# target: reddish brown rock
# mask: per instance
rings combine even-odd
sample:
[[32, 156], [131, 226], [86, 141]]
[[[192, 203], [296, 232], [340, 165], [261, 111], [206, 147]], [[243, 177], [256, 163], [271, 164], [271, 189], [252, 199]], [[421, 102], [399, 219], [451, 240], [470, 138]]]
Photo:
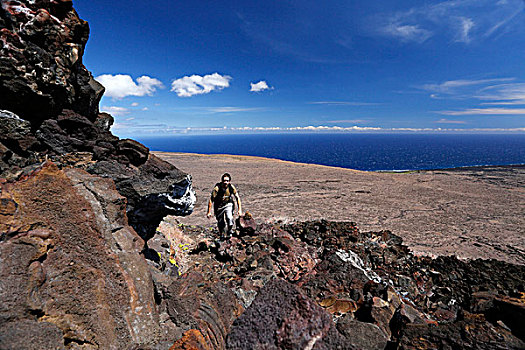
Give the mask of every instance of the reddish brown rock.
[[[114, 180], [120, 194], [128, 198], [130, 223], [145, 240], [149, 239], [165, 215], [187, 215], [192, 212], [195, 199], [190, 177], [172, 165], [153, 156], [145, 146], [133, 140], [120, 140], [109, 131], [113, 118], [105, 113], [99, 114], [98, 105], [104, 89], [82, 65], [82, 58], [89, 33], [88, 23], [79, 18], [70, 1], [35, 0], [31, 1], [3, 1], [0, 10], [0, 100], [0, 176], [13, 180], [37, 167], [46, 159], [54, 160], [59, 166], [66, 165], [79, 167], [91, 173]], [[68, 157], [79, 153], [91, 155], [89, 163], [64, 161]]]
[[404, 330], [399, 345], [399, 349], [438, 349], [442, 348], [457, 349], [524, 349], [525, 343], [512, 335], [509, 331], [502, 327], [488, 323], [483, 315], [474, 315], [465, 313], [464, 318], [458, 322], [439, 325], [409, 324]]
[[191, 330], [198, 330], [207, 345], [211, 349], [224, 349], [227, 335], [235, 318], [238, 317], [242, 310], [232, 290], [220, 282], [205, 281], [202, 275], [196, 272], [193, 272], [182, 276], [172, 282], [164, 296], [166, 309], [172, 322], [181, 330], [187, 332]]
[[[112, 181], [92, 176], [78, 169], [71, 169], [64, 172], [51, 163], [46, 163], [41, 169], [16, 183], [5, 183], [1, 189], [2, 218], [0, 250], [2, 258], [0, 272], [3, 283], [1, 293], [0, 321], [4, 330], [0, 339], [0, 348], [12, 348], [28, 339], [41, 339], [33, 345], [38, 348], [46, 337], [48, 346], [54, 338], [55, 343], [44, 348], [60, 348], [74, 343], [89, 348], [128, 348], [135, 344], [150, 345], [159, 341], [160, 329], [153, 294], [153, 286], [146, 262], [138, 253], [144, 242], [127, 224], [125, 213], [125, 199], [117, 193]], [[24, 324], [26, 328], [16, 328], [14, 324]]]
[[354, 346], [359, 349], [385, 349], [388, 343], [389, 337], [377, 325], [370, 323], [358, 321], [349, 317], [345, 317], [336, 324], [337, 329], [345, 338], [348, 344]]
[[238, 228], [240, 232], [240, 234], [246, 234], [250, 235], [255, 233], [257, 226], [256, 222], [251, 213], [247, 212], [246, 211], [244, 215], [239, 217], [236, 222]]
[[176, 342], [169, 350], [209, 350], [213, 349], [209, 347], [200, 331], [192, 329], [184, 333], [183, 337]]

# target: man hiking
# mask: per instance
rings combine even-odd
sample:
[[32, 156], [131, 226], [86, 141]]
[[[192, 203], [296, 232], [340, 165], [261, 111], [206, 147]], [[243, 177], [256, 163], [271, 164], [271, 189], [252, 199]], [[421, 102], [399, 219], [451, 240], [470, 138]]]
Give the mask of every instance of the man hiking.
[[221, 182], [216, 184], [211, 194], [208, 204], [207, 216], [209, 219], [212, 215], [211, 209], [213, 203], [215, 218], [216, 216], [219, 231], [221, 236], [226, 238], [231, 236], [233, 232], [234, 221], [233, 216], [233, 212], [234, 198], [236, 203], [238, 216], [242, 216], [242, 212], [241, 201], [236, 189], [231, 183], [231, 178], [230, 174], [226, 173], [221, 176]]

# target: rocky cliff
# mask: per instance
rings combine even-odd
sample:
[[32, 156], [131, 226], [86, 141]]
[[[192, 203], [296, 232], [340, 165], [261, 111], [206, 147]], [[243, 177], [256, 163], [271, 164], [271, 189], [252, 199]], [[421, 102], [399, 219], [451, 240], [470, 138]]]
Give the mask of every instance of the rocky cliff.
[[0, 348], [18, 349], [25, 348], [128, 348], [142, 344], [157, 344], [163, 337], [155, 302], [151, 274], [143, 254], [147, 249], [147, 241], [155, 232], [157, 226], [166, 215], [188, 215], [192, 212], [195, 199], [190, 176], [151, 154], [147, 148], [134, 140], [120, 139], [109, 132], [114, 119], [109, 114], [99, 113], [98, 105], [104, 89], [81, 63], [89, 32], [89, 24], [79, 18], [70, 1], [64, 0], [10, 1], [2, 0], [0, 12], [0, 217], [0, 264], [2, 305], [0, 315], [3, 330], [0, 336]]
[[190, 176], [150, 154], [148, 149], [136, 141], [116, 138], [110, 131], [112, 116], [97, 111], [103, 89], [81, 63], [89, 29], [67, 0], [1, 1], [0, 20], [0, 280], [0, 349], [374, 349], [459, 348], [469, 349], [524, 348], [525, 292], [525, 267], [492, 260], [460, 261], [452, 257], [434, 259], [415, 256], [389, 231], [361, 233], [354, 223], [318, 221], [290, 225], [258, 223], [248, 215], [239, 219], [235, 236], [221, 242], [215, 229], [180, 225], [171, 215], [190, 215], [195, 201]]
[[105, 89], [92, 76], [82, 63], [82, 57], [89, 33], [89, 25], [79, 17], [68, 0], [39, 1], [3, 1], [0, 13], [0, 30], [2, 43], [0, 57], [0, 175], [8, 179], [15, 179], [47, 159], [62, 165], [82, 168], [92, 174], [113, 179], [118, 191], [129, 200], [127, 209], [132, 226], [146, 239], [153, 234], [158, 223], [168, 214], [185, 215], [191, 213], [196, 198], [191, 187], [191, 177], [151, 154], [147, 148], [134, 140], [125, 139], [121, 140], [109, 131], [114, 119], [109, 114], [99, 113], [98, 104]]

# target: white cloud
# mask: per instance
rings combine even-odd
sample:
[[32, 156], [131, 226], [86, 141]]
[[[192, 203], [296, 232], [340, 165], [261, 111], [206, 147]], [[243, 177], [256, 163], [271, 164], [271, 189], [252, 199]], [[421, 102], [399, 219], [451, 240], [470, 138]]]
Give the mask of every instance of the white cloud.
[[520, 109], [504, 108], [470, 108], [472, 109], [467, 109], [455, 111], [440, 111], [436, 113], [446, 115], [521, 115], [525, 116], [525, 108]]
[[207, 107], [206, 110], [207, 110], [214, 113], [225, 113], [244, 112], [259, 111], [263, 109], [259, 108], [254, 108], [234, 107]]
[[296, 127], [286, 128], [286, 130], [295, 131], [377, 131], [382, 129], [383, 128], [377, 127], [364, 127], [354, 126], [350, 127], [330, 126], [307, 126], [305, 127]]
[[133, 107], [136, 107], [140, 105], [138, 104], [140, 103], [134, 102], [130, 105]]
[[159, 80], [146, 76], [140, 76], [135, 83], [131, 77], [132, 76], [119, 74], [115, 75], [105, 74], [94, 78], [106, 88], [105, 96], [111, 97], [115, 99], [121, 99], [127, 96], [139, 96], [152, 95], [158, 88], [162, 88], [165, 86]]
[[436, 84], [426, 84], [419, 87], [421, 89], [431, 93], [430, 97], [436, 99], [443, 98], [445, 95], [449, 97], [460, 98], [471, 97], [475, 97], [475, 95], [479, 94], [479, 89], [485, 89], [492, 84], [496, 84], [504, 82], [508, 82], [514, 80], [514, 78], [497, 78], [493, 79], [489, 79], [467, 80], [469, 79], [451, 80]]
[[175, 92], [180, 97], [189, 97], [200, 94], [206, 94], [216, 90], [220, 90], [229, 87], [229, 83], [232, 79], [232, 77], [225, 75], [221, 75], [217, 73], [201, 76], [197, 75], [187, 76], [174, 80], [171, 85], [172, 86], [171, 91]]
[[448, 124], [466, 124], [466, 121], [457, 120], [453, 120], [443, 119], [442, 117], [442, 119], [435, 121], [435, 123]]
[[112, 106], [101, 106], [100, 111], [108, 113], [114, 116], [122, 116], [126, 115], [130, 113], [130, 110], [124, 107]]
[[510, 3], [511, 7], [515, 11], [505, 13], [505, 15], [496, 17], [498, 20], [488, 29], [484, 35], [485, 37], [489, 37], [496, 32], [500, 31], [504, 31], [509, 22], [512, 22], [513, 19], [520, 14], [523, 14], [523, 10], [525, 6], [523, 2], [518, 2], [518, 4], [515, 4], [514, 1], [520, 1], [518, 0], [514, 0], [509, 1], [505, 0], [506, 1], [498, 1], [497, 5], [501, 5], [501, 8], [505, 8]]
[[514, 78], [499, 78], [497, 79], [463, 80], [452, 80], [437, 84], [428, 84], [420, 86], [420, 89], [430, 92], [430, 97], [436, 99], [447, 97], [451, 98], [474, 98], [480, 100], [489, 101], [480, 103], [482, 105], [525, 105], [525, 83], [506, 83], [515, 80]]
[[251, 88], [250, 89], [251, 92], [260, 92], [266, 90], [270, 90], [274, 88], [272, 87], [270, 87], [267, 83], [266, 81], [260, 81], [256, 83], [250, 83]]
[[[245, 126], [241, 127], [206, 128], [199, 128], [198, 131], [243, 132], [326, 132], [416, 132], [435, 132], [439, 133], [456, 132], [525, 132], [525, 128], [412, 128], [406, 127], [394, 128], [372, 127], [371, 126], [365, 127], [354, 126], [350, 127], [330, 126], [304, 126], [282, 127], [273, 126], [265, 127], [254, 127]], [[461, 123], [459, 120], [457, 124]]]
[[309, 102], [309, 104], [327, 105], [342, 106], [368, 106], [379, 105], [379, 103], [362, 102], [344, 101], [317, 101], [313, 102]]
[[487, 87], [483, 89], [477, 94], [477, 98], [485, 100], [499, 101], [501, 102], [494, 102], [494, 104], [525, 104], [525, 83], [516, 83], [514, 84], [501, 84]]
[[347, 133], [387, 133], [391, 132], [402, 133], [418, 133], [422, 132], [439, 133], [463, 133], [467, 132], [472, 133], [525, 133], [525, 128], [416, 128], [404, 127], [394, 128], [372, 127], [364, 127], [354, 126], [350, 127], [330, 126], [299, 126], [285, 127], [275, 126], [259, 127], [249, 126], [229, 127], [225, 126], [221, 127], [175, 127], [164, 124], [139, 124], [131, 120], [128, 122], [114, 124], [113, 129], [132, 134], [150, 134], [154, 135], [167, 134], [216, 133], [224, 134], [245, 133], [270, 132], [281, 133], [307, 132], [318, 133], [328, 132]]
[[397, 38], [404, 42], [408, 42], [413, 41], [419, 43], [421, 43], [425, 41], [434, 34], [430, 31], [422, 28], [417, 25], [412, 25], [397, 23], [391, 23], [383, 28], [384, 34]]
[[460, 21], [460, 27], [457, 34], [456, 42], [459, 42], [468, 43], [471, 41], [470, 34], [471, 29], [473, 28], [475, 24], [473, 20], [469, 18], [463, 18], [463, 17], [459, 19]]
[[345, 124], [352, 123], [358, 123], [360, 124], [367, 123], [371, 122], [368, 120], [360, 119], [356, 119], [346, 120], [342, 119], [344, 120], [330, 120], [325, 122], [334, 123], [341, 123]]

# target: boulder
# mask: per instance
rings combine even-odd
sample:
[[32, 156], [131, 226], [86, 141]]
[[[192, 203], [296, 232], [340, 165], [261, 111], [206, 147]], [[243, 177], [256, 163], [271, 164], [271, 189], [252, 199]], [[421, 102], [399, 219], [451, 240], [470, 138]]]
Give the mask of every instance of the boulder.
[[314, 301], [305, 296], [301, 291], [289, 283], [281, 280], [272, 280], [259, 293], [251, 305], [234, 323], [227, 340], [227, 349], [313, 349], [317, 342], [327, 335], [332, 323], [329, 315]]
[[404, 329], [402, 338], [400, 339], [399, 346], [400, 349], [430, 349], [434, 348], [463, 349], [524, 349], [525, 343], [512, 335], [510, 331], [500, 326], [488, 323], [483, 315], [465, 313], [463, 319], [457, 322], [437, 325], [415, 324], [410, 324]]
[[[194, 339], [202, 337], [210, 349], [224, 349], [227, 335], [235, 318], [243, 311], [233, 291], [221, 282], [205, 281], [202, 275], [196, 272], [191, 272], [172, 282], [165, 297], [166, 308], [172, 323], [186, 335], [192, 334], [192, 342], [196, 340], [202, 344], [202, 340]], [[188, 343], [188, 339], [181, 342]]]
[[350, 317], [345, 317], [338, 321], [335, 328], [345, 337], [348, 344], [354, 346], [359, 349], [371, 349], [381, 350], [386, 348], [389, 338], [377, 325], [371, 323], [361, 322]]
[[236, 225], [239, 230], [239, 234], [244, 235], [252, 235], [256, 232], [257, 226], [256, 222], [251, 213], [247, 212], [245, 212], [245, 214], [236, 219]]

